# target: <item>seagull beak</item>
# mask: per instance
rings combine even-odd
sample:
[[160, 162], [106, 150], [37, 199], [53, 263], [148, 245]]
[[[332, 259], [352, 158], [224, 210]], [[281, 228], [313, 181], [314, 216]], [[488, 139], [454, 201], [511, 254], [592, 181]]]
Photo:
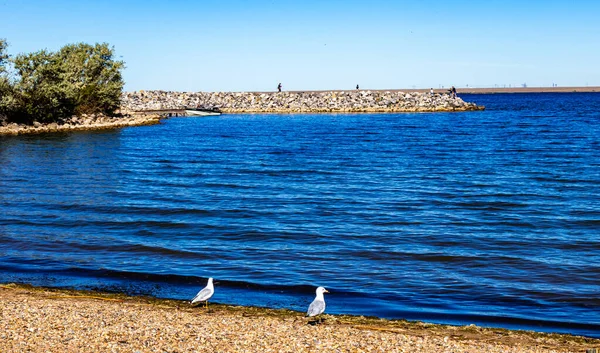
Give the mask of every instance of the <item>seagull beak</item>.
[[327, 290], [324, 290], [324, 293], [331, 293]]

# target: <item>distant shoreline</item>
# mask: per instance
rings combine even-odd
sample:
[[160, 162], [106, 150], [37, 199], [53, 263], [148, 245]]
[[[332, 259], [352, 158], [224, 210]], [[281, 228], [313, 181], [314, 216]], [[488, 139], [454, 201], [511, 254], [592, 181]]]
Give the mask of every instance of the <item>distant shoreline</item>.
[[[562, 87], [504, 87], [482, 88], [460, 87], [455, 86], [458, 93], [477, 94], [515, 93], [585, 93], [600, 92], [600, 86], [584, 86]], [[402, 92], [413, 93], [411, 92], [425, 93], [430, 92], [430, 88], [413, 88], [375, 89], [361, 88], [360, 91], [383, 92]], [[299, 90], [295, 91], [287, 91], [292, 93], [313, 92], [313, 93], [324, 92], [350, 92], [354, 90]], [[434, 93], [447, 93], [451, 87], [445, 87], [443, 88], [433, 88]], [[270, 93], [268, 92], [252, 92], [255, 93]]]
[[[506, 87], [484, 88], [456, 87], [457, 93], [480, 94], [513, 93], [592, 93], [596, 92], [600, 93], [600, 86], [566, 86], [564, 87]], [[335, 89], [313, 90], [291, 90], [282, 92], [297, 93], [313, 93], [336, 92], [354, 92], [359, 91], [382, 92], [394, 92], [417, 93], [429, 93], [431, 88], [410, 88], [376, 89], [362, 88], [360, 90], [352, 89]], [[232, 91], [229, 93], [242, 93], [265, 94], [274, 93], [274, 91]], [[434, 92], [439, 94], [448, 93], [450, 87], [433, 88]]]
[[[600, 86], [579, 86], [577, 87], [506, 87], [484, 88], [456, 87], [457, 93], [474, 94], [486, 94], [509, 93], [583, 93], [600, 92]], [[392, 91], [415, 92], [429, 92], [431, 89], [404, 89], [382, 90], [377, 89], [371, 91]], [[435, 88], [433, 89], [435, 93], [443, 93], [448, 92], [449, 87], [444, 88]]]
[[513, 88], [509, 87], [497, 88], [457, 88], [457, 91], [461, 93], [478, 94], [485, 94], [508, 93], [585, 93], [600, 92], [600, 87], [596, 86], [591, 86], [589, 87], [524, 87]]

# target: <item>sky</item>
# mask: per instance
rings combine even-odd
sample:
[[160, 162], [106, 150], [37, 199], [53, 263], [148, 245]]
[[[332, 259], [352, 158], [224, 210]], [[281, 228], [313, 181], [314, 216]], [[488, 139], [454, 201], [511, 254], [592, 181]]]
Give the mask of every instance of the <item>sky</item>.
[[190, 91], [274, 91], [280, 81], [284, 90], [309, 90], [354, 89], [358, 83], [361, 89], [395, 89], [456, 87], [551, 86], [600, 86], [600, 0], [481, 0], [477, 1], [455, 0], [338, 0], [211, 0], [207, 1], [105, 0], [101, 1], [63, 0], [0, 0], [0, 38], [7, 38], [9, 54], [27, 53], [43, 49], [56, 50], [67, 44], [107, 42], [114, 47], [116, 58], [125, 61], [124, 78], [126, 91], [145, 90]]

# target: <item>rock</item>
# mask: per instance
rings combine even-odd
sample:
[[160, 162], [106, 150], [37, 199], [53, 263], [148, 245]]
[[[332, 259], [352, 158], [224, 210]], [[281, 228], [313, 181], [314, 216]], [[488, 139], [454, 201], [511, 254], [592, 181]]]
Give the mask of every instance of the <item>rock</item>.
[[[453, 99], [448, 95], [436, 95], [432, 98], [431, 94], [418, 92], [408, 93], [401, 92], [357, 91], [327, 92], [283, 92], [263, 93], [241, 92], [182, 92], [145, 91], [141, 92], [125, 92], [122, 96], [122, 111], [174, 110], [180, 110], [186, 107], [208, 108], [217, 108], [226, 113], [263, 112], [323, 112], [330, 111], [333, 107], [335, 111], [348, 112], [393, 112], [416, 111], [440, 111], [443, 106], [448, 111], [482, 110], [483, 108], [471, 103], [467, 103], [459, 98]], [[451, 100], [452, 106], [448, 105]]]

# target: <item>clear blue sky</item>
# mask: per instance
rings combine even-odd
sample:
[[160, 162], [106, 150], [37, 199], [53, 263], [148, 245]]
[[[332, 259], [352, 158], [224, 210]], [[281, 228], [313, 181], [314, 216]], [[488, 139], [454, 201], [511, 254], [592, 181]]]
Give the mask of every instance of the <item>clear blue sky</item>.
[[0, 38], [8, 39], [10, 54], [35, 51], [45, 48], [55, 50], [68, 43], [83, 42], [108, 42], [127, 64], [124, 74], [127, 90], [154, 89], [188, 91], [272, 91], [280, 81], [287, 90], [352, 89], [357, 84], [366, 89], [449, 87], [509, 85], [549, 86], [555, 83], [561, 86], [600, 86], [600, 0], [481, 0], [477, 1], [449, 0], [361, 0], [318, 1], [310, 0], [247, 0], [173, 1], [0, 0]]

